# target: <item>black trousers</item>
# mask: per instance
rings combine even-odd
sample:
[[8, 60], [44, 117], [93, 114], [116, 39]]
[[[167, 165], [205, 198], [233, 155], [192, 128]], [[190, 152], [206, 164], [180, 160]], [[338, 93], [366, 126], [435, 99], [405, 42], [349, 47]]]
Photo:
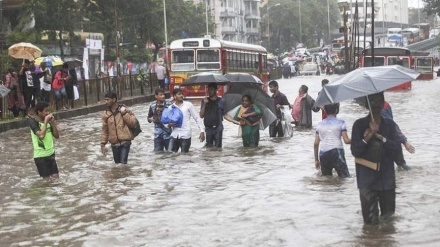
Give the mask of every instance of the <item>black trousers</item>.
[[380, 208], [380, 216], [385, 220], [391, 216], [395, 213], [395, 207], [396, 203], [395, 202], [396, 196], [395, 189], [385, 190], [380, 191], [376, 190], [364, 189], [359, 189], [362, 212], [363, 218], [365, 224], [379, 224], [379, 206]]
[[269, 125], [269, 131], [270, 137], [277, 137], [278, 134], [278, 137], [284, 137], [284, 135], [282, 125], [280, 120], [277, 120], [273, 122]]

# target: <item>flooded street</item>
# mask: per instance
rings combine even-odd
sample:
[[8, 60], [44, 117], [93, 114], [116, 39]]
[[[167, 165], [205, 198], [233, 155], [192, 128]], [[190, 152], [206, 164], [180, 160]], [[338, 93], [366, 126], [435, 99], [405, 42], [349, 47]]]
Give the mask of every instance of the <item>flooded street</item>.
[[[415, 154], [404, 153], [407, 163], [413, 168], [410, 172], [397, 171], [397, 202], [396, 215], [391, 223], [364, 228], [355, 176], [355, 167], [349, 146], [345, 145], [346, 156], [352, 178], [340, 181], [335, 174], [333, 178], [323, 178], [316, 175], [313, 153], [314, 130], [297, 130], [292, 138], [269, 138], [268, 129], [261, 132], [260, 148], [254, 149], [242, 148], [241, 138], [237, 137], [237, 126], [226, 121], [222, 151], [206, 151], [197, 138], [198, 134], [193, 120], [192, 145], [189, 154], [153, 154], [153, 126], [147, 123], [148, 105], [135, 105], [133, 109], [141, 123], [143, 131], [133, 142], [128, 166], [115, 166], [110, 153], [106, 158], [101, 155], [99, 146], [101, 126], [100, 113], [60, 121], [61, 137], [56, 143], [56, 153], [61, 179], [55, 183], [45, 183], [39, 178], [32, 156], [31, 138], [28, 129], [15, 130], [0, 134], [0, 246], [202, 246], [275, 246], [440, 246], [439, 168], [440, 129], [436, 127], [440, 116], [440, 79], [432, 81], [414, 81], [410, 91], [386, 92], [385, 97], [392, 107], [395, 120], [417, 150]], [[315, 99], [321, 87], [321, 81], [325, 76], [315, 77], [300, 77], [279, 80], [280, 89], [292, 104], [301, 84], [307, 85], [311, 96]], [[349, 134], [355, 120], [366, 115], [367, 111], [352, 100], [341, 103], [340, 117], [346, 121]], [[313, 114], [314, 127], [321, 119], [321, 112]], [[200, 101], [194, 101], [198, 111]], [[329, 76], [331, 81], [338, 76]]]

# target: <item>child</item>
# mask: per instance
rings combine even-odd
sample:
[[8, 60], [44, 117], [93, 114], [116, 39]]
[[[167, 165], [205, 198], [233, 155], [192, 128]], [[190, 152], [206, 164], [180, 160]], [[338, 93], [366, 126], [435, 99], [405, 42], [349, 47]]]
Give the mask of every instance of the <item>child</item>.
[[316, 169], [321, 169], [322, 174], [323, 176], [332, 175], [332, 170], [335, 169], [339, 177], [344, 178], [350, 177], [345, 157], [345, 154], [341, 138], [343, 139], [345, 144], [350, 144], [351, 140], [348, 136], [345, 121], [335, 117], [339, 112], [339, 104], [338, 104], [326, 105], [324, 107], [324, 111], [328, 114], [327, 118], [318, 124], [316, 128], [314, 147], [315, 165]]
[[49, 111], [49, 104], [43, 101], [39, 101], [35, 106], [35, 110], [36, 118], [29, 118], [28, 122], [31, 130], [31, 134], [34, 153], [33, 155], [35, 163], [37, 167], [40, 176], [44, 179], [56, 179], [59, 177], [59, 173], [55, 157], [54, 141], [53, 136], [57, 139], [59, 138], [59, 131], [53, 115]]

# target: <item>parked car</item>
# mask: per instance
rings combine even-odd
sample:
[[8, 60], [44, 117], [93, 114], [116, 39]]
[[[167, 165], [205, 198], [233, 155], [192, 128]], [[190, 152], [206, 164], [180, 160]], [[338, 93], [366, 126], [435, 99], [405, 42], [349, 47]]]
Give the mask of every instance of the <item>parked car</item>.
[[318, 65], [316, 63], [310, 62], [311, 63], [307, 63], [302, 67], [301, 74], [302, 75], [320, 75], [320, 71]]

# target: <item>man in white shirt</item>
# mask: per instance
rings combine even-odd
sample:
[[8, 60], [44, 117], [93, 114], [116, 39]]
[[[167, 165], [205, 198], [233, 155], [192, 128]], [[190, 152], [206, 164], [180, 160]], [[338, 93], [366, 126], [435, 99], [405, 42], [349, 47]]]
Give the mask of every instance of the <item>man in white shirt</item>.
[[199, 115], [196, 111], [193, 104], [187, 101], [183, 101], [184, 96], [182, 91], [179, 87], [173, 90], [174, 101], [175, 100], [173, 105], [177, 106], [182, 112], [183, 118], [181, 127], [177, 127], [174, 123], [169, 123], [169, 126], [174, 128], [173, 129], [168, 147], [168, 151], [173, 152], [177, 152], [180, 148], [182, 153], [188, 152], [191, 145], [191, 139], [192, 133], [190, 120], [191, 116], [195, 121], [200, 131], [199, 138], [202, 143], [205, 139], [205, 128], [202, 120]]
[[160, 60], [159, 58], [158, 63], [155, 67], [155, 71], [157, 76], [159, 87], [163, 89], [164, 88], [164, 84], [166, 76], [167, 76], [166, 69], [163, 65], [164, 62], [161, 58]]
[[44, 102], [50, 103], [50, 95], [52, 80], [52, 74], [50, 69], [46, 67], [46, 63], [45, 62], [41, 62], [40, 67], [42, 72], [44, 72], [44, 76], [40, 78], [40, 83], [41, 89], [40, 94], [41, 92], [41, 100], [46, 101]]

